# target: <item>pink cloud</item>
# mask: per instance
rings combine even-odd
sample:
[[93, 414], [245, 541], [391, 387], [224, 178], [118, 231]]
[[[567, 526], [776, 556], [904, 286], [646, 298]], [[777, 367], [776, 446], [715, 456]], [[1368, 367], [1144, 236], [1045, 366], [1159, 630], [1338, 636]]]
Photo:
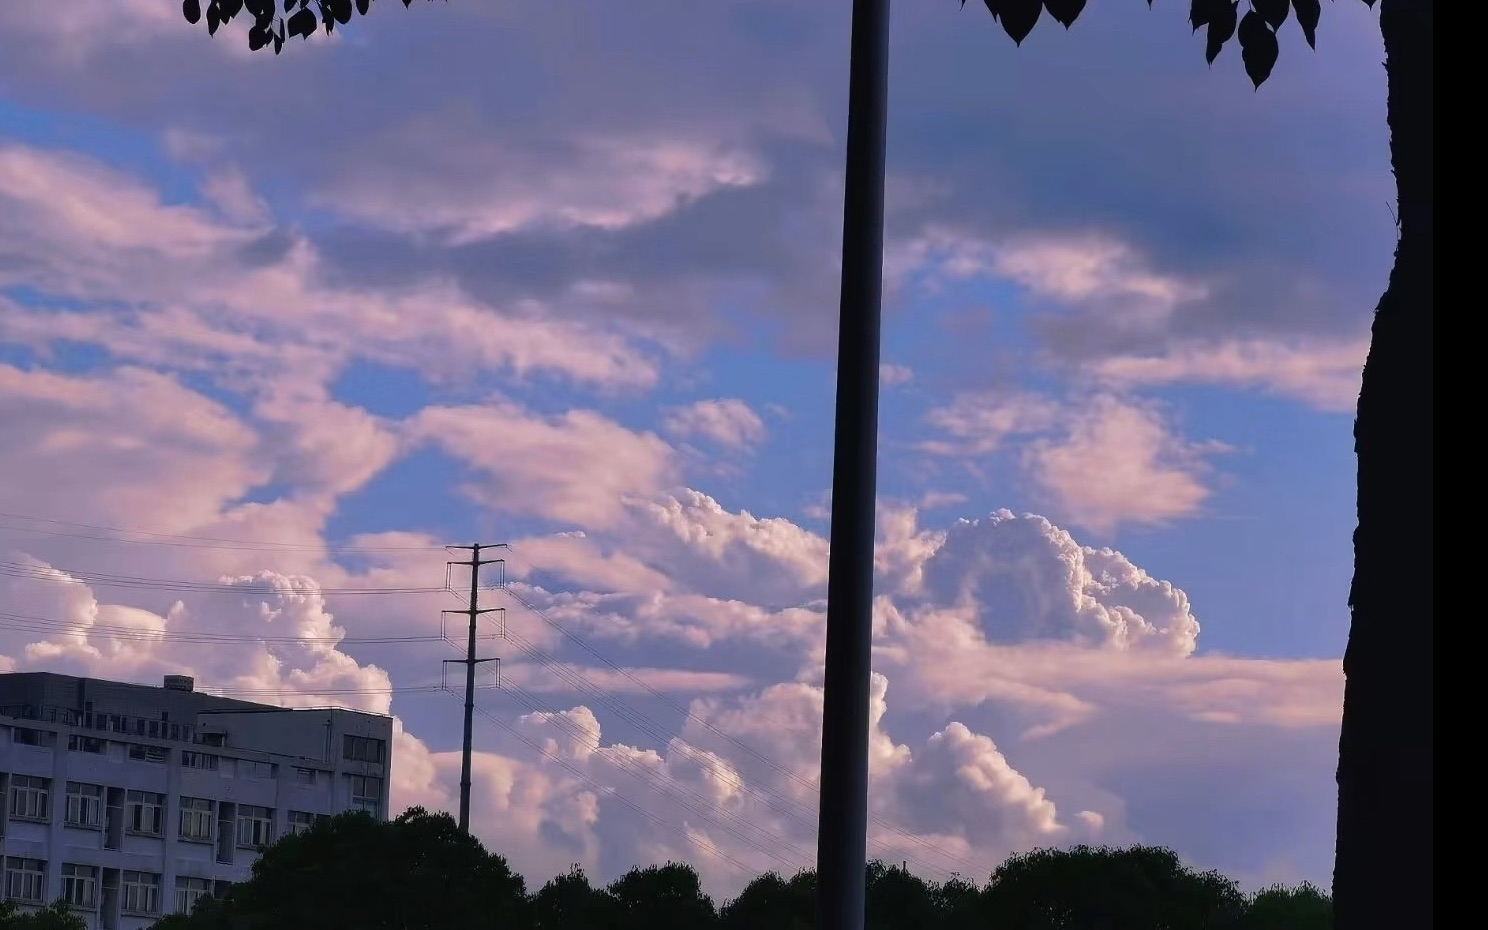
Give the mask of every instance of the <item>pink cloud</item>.
[[1071, 416], [1062, 435], [1037, 439], [1023, 454], [1024, 465], [1038, 486], [1052, 498], [1058, 511], [1077, 524], [1108, 534], [1122, 523], [1159, 524], [1195, 515], [1212, 492], [1203, 480], [1209, 470], [1207, 457], [1227, 449], [1220, 443], [1194, 443], [1172, 433], [1154, 406], [1109, 395], [1098, 395]]
[[1011, 451], [1053, 511], [1072, 522], [1108, 534], [1123, 524], [1160, 524], [1195, 515], [1212, 492], [1207, 482], [1210, 456], [1228, 449], [1218, 442], [1194, 442], [1179, 435], [1156, 403], [1114, 393], [1073, 394], [1064, 398], [1028, 393], [964, 393], [928, 413], [925, 421], [941, 435], [918, 443], [920, 449], [934, 456], [956, 459], [976, 474], [981, 460], [1002, 451], [1015, 440], [1023, 441]]
[[1097, 378], [1117, 386], [1159, 386], [1177, 384], [1208, 384], [1260, 389], [1284, 396], [1293, 397], [1327, 412], [1352, 412], [1356, 406], [1363, 366], [1368, 348], [1368, 339], [1338, 341], [1231, 340], [1207, 342], [1180, 342], [1169, 347], [1165, 353], [1146, 355], [1121, 355], [1102, 360], [1095, 368]]
[[353, 160], [347, 171], [327, 180], [315, 199], [349, 217], [401, 232], [435, 232], [458, 244], [530, 227], [581, 226], [616, 229], [658, 219], [685, 202], [721, 189], [759, 184], [767, 175], [765, 164], [743, 146], [672, 134], [593, 135], [551, 144], [542, 152], [487, 133], [474, 115], [455, 105], [388, 128], [371, 144], [378, 157]]
[[[10, 145], [0, 149], [0, 242], [11, 255], [0, 280], [65, 298], [100, 303], [86, 312], [39, 311], [10, 304], [0, 321], [0, 336], [41, 349], [69, 336], [104, 345], [120, 357], [148, 365], [214, 368], [227, 358], [240, 370], [277, 372], [311, 358], [324, 368], [357, 357], [425, 372], [431, 379], [446, 380], [454, 370], [505, 369], [521, 377], [554, 372], [600, 388], [638, 388], [655, 383], [658, 363], [623, 331], [584, 323], [546, 319], [538, 306], [509, 307], [501, 313], [479, 305], [452, 285], [435, 281], [397, 291], [377, 292], [332, 287], [323, 282], [323, 262], [310, 242], [273, 229], [263, 218], [230, 221], [197, 208], [164, 204], [156, 191], [138, 179], [80, 156]], [[245, 261], [242, 253], [277, 235], [279, 256], [269, 263]], [[120, 292], [131, 295], [126, 308], [117, 306]], [[241, 200], [252, 193], [240, 188], [232, 195]]]
[[424, 408], [404, 427], [411, 441], [436, 444], [477, 469], [490, 482], [467, 484], [467, 491], [492, 510], [541, 514], [572, 525], [593, 528], [609, 527], [622, 516], [626, 499], [657, 494], [672, 482], [676, 468], [671, 447], [654, 435], [635, 433], [592, 411], [572, 410], [558, 417], [541, 418], [507, 402], [494, 401], [482, 406]]
[[680, 437], [697, 437], [706, 439], [730, 450], [745, 451], [761, 442], [767, 434], [763, 420], [745, 401], [735, 398], [699, 400], [687, 406], [674, 409], [667, 414], [663, 426], [671, 433]]

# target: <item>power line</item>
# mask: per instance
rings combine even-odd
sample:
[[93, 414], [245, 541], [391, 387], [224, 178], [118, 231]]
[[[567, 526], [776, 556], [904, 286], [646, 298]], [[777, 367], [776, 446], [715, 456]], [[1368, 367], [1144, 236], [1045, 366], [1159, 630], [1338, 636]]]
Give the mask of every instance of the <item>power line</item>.
[[[507, 631], [506, 638], [523, 650], [524, 656], [540, 663], [566, 682], [587, 702], [593, 702], [662, 745], [671, 741], [672, 736], [645, 714], [613, 698], [573, 669], [544, 654], [517, 634]], [[795, 823], [810, 832], [815, 830], [814, 811], [808, 806], [792, 798], [757, 788], [744, 780], [743, 776], [726, 770], [714, 770], [714, 776], [735, 790], [759, 800], [770, 813]], [[971, 865], [964, 859], [879, 820], [878, 825], [924, 847], [928, 851], [950, 861]], [[744, 744], [740, 744], [767, 764], [809, 790], [815, 791], [815, 784]], [[576, 736], [581, 735], [561, 712], [542, 706], [541, 711], [555, 715], [557, 723]], [[516, 695], [531, 707], [533, 702], [522, 697], [522, 690], [503, 683], [501, 691]], [[732, 812], [720, 810], [720, 815], [734, 822], [743, 822]], [[709, 810], [715, 809], [707, 801], [690, 792], [694, 800]], [[929, 865], [932, 870], [950, 874], [952, 870]], [[623, 768], [619, 759], [612, 759], [613, 764]], [[756, 829], [753, 824], [746, 824], [746, 829]], [[874, 840], [881, 847], [883, 840]], [[801, 852], [793, 846], [791, 852]], [[725, 832], [734, 832], [725, 826]], [[792, 866], [800, 863], [785, 863]]]
[[32, 615], [0, 612], [0, 620], [7, 621], [3, 629], [30, 632], [77, 634], [102, 634], [115, 639], [138, 641], [163, 641], [176, 643], [233, 644], [340, 645], [404, 644], [447, 641], [444, 636], [414, 635], [375, 637], [333, 636], [268, 636], [184, 630], [158, 630], [65, 620]]
[[[811, 790], [820, 792], [819, 786], [729, 733], [720, 729], [709, 721], [694, 714], [690, 709], [652, 687], [627, 669], [611, 661], [586, 641], [551, 618], [542, 610], [507, 585], [503, 585], [500, 589], [565, 637], [652, 696], [699, 725], [747, 753], [787, 778]], [[870, 815], [870, 823], [920, 847], [946, 861], [960, 865], [965, 870], [976, 872], [980, 869], [975, 863], [947, 850], [942, 849], [913, 834], [898, 828], [879, 817]], [[791, 798], [780, 798], [783, 802], [814, 818], [815, 812]], [[515, 639], [515, 634], [507, 633], [509, 639]]]
[[[582, 783], [586, 784], [599, 794], [620, 803], [668, 832], [677, 832], [677, 828], [643, 808], [623, 795], [597, 782], [557, 754], [534, 742], [509, 724], [477, 706], [476, 712], [541, 755], [548, 757]], [[758, 873], [711, 842], [695, 835], [686, 835], [688, 840], [701, 846], [707, 851], [732, 865], [746, 875], [757, 876]]]
[[383, 688], [316, 688], [312, 687], [240, 689], [232, 688], [203, 688], [199, 690], [220, 694], [249, 694], [282, 695], [309, 697], [324, 695], [380, 695], [414, 693], [433, 693], [443, 690], [439, 685], [415, 685]]
[[385, 695], [423, 693], [434, 693], [444, 690], [440, 685], [417, 685], [385, 688], [318, 688], [312, 687], [247, 689], [200, 687], [197, 691], [222, 696], [241, 696], [250, 695], [316, 697], [326, 695]]
[[247, 593], [259, 588], [271, 588], [270, 593], [298, 593], [343, 596], [352, 595], [395, 595], [439, 593], [447, 591], [447, 587], [374, 587], [368, 586], [318, 587], [313, 591], [280, 591], [261, 579], [249, 576], [245, 583], [201, 582], [178, 579], [159, 579], [45, 566], [9, 561], [0, 561], [0, 575], [59, 584], [81, 583], [93, 587], [110, 587], [200, 593]]
[[[102, 633], [119, 638], [147, 641], [166, 640], [174, 642], [191, 642], [212, 645], [232, 644], [253, 645], [272, 641], [294, 644], [320, 642], [333, 645], [353, 640], [330, 637], [260, 637], [249, 635], [185, 631], [163, 631], [65, 621], [25, 614], [0, 613], [0, 619], [10, 621], [5, 628], [16, 631], [37, 631], [45, 633]], [[446, 690], [442, 682], [439, 686], [427, 685], [380, 688], [260, 688], [202, 687], [201, 691], [222, 696], [282, 698], [286, 697], [413, 694]], [[374, 643], [449, 642], [447, 636], [362, 637], [355, 641]], [[737, 838], [767, 855], [773, 856], [770, 850], [735, 832]], [[551, 711], [518, 692], [517, 697], [531, 709]], [[675, 802], [680, 800], [675, 793], [653, 783], [652, 788]], [[620, 760], [610, 760], [633, 777], [640, 777]], [[711, 817], [705, 806], [693, 807], [700, 818]], [[559, 716], [557, 720], [571, 727], [567, 718]], [[501, 611], [505, 608], [490, 608], [480, 613]], [[703, 802], [693, 792], [692, 801]]]
[[[508, 632], [507, 638], [521, 648], [526, 656], [536, 661], [567, 682], [574, 691], [584, 695], [586, 699], [608, 710], [617, 717], [649, 736], [660, 745], [665, 745], [672, 737], [651, 718], [628, 705], [615, 699], [585, 679], [573, 669], [543, 654], [517, 634]], [[810, 829], [812, 825], [809, 820], [794, 816], [788, 810], [783, 812], [770, 807], [767, 795], [747, 783], [739, 776], [727, 771], [715, 772], [717, 777], [742, 794], [759, 797], [773, 813], [795, 820], [801, 825]], [[522, 695], [521, 689], [503, 686], [504, 692]], [[710, 803], [692, 794], [692, 798], [712, 810]], [[722, 811], [723, 815], [737, 822], [737, 817], [730, 812]], [[745, 823], [746, 829], [755, 829], [754, 825]], [[566, 722], [567, 718], [560, 715], [558, 719]], [[545, 707], [546, 712], [555, 713]], [[789, 799], [780, 799], [789, 803]]]
[[[228, 550], [261, 551], [358, 553], [363, 552], [439, 552], [443, 547], [433, 545], [415, 546], [336, 545], [328, 543], [295, 543], [180, 534], [172, 534], [0, 512], [0, 530], [55, 537], [85, 539], [132, 544]], [[26, 521], [71, 529], [46, 529], [35, 527], [9, 525], [6, 521]], [[129, 536], [147, 537], [143, 539], [123, 538]]]
[[[0, 512], [0, 531], [131, 544], [219, 550], [286, 552], [434, 552], [436, 546], [371, 546], [289, 543], [153, 532]], [[95, 624], [74, 624], [23, 615], [0, 614], [0, 618], [12, 620], [12, 629], [26, 629], [25, 624], [59, 624], [57, 632], [98, 632], [115, 638], [209, 644], [349, 644], [410, 643], [448, 641], [447, 636], [369, 637], [263, 637], [184, 631], [152, 631]], [[255, 585], [164, 579], [50, 568], [0, 560], [0, 575], [58, 583], [83, 583], [92, 586], [203, 593], [246, 593]], [[712, 725], [610, 660], [505, 584], [504, 580], [495, 585], [601, 662], [690, 719], [742, 749], [798, 783], [816, 789], [815, 785], [742, 741]], [[423, 594], [452, 591], [447, 581], [444, 587], [363, 587], [319, 588], [314, 592], [325, 596]], [[648, 719], [625, 708], [583, 679], [570, 673], [562, 676], [644, 730]], [[872, 822], [951, 861], [975, 870], [972, 863], [873, 817]], [[406, 693], [440, 689], [432, 686], [378, 691], [347, 691], [338, 693]], [[9, 525], [6, 520], [23, 520], [71, 529], [50, 529]], [[524, 652], [554, 669], [560, 666], [527, 644]], [[299, 694], [290, 688], [275, 691], [234, 693]], [[786, 796], [783, 801], [807, 813], [805, 806]], [[468, 811], [468, 774], [461, 781]], [[465, 660], [449, 660], [464, 664], [475, 658], [470, 652]]]
[[[572, 669], [544, 654], [517, 634], [507, 631], [506, 638], [520, 648], [525, 656], [536, 661], [567, 682], [574, 691], [584, 694], [586, 699], [605, 709], [662, 745], [672, 738], [653, 719], [622, 702], [616, 700], [584, 679]], [[543, 704], [535, 697], [519, 688], [502, 685], [501, 690], [514, 696], [533, 710], [553, 715], [556, 723], [580, 739], [585, 737], [560, 710]], [[700, 816], [713, 818], [720, 817], [739, 824], [746, 830], [758, 830], [757, 826], [741, 819], [730, 811], [717, 809], [710, 802], [679, 784], [678, 789], [699, 805]], [[743, 781], [740, 777], [726, 771], [719, 771], [714, 774], [739, 793], [759, 798], [769, 807], [767, 796]], [[610, 758], [611, 763], [624, 770], [624, 761], [618, 758]], [[730, 827], [722, 825], [724, 830], [738, 836]], [[747, 838], [739, 836], [742, 842], [751, 843]], [[809, 821], [799, 821], [809, 828]], [[771, 841], [780, 842], [778, 838], [771, 836]], [[799, 864], [778, 860], [787, 865]]]
[[[807, 858], [799, 849], [791, 849], [801, 858], [794, 861], [780, 856], [745, 833], [730, 827], [729, 821], [738, 824], [743, 830], [764, 832], [770, 843], [778, 845], [782, 840], [726, 809], [720, 809], [681, 783], [673, 783], [670, 791], [664, 782], [651, 779], [633, 770], [631, 764], [640, 761], [607, 755], [606, 759], [618, 769], [675, 803], [689, 806], [699, 818], [708, 821], [764, 855], [787, 867], [797, 866]], [[503, 622], [501, 636], [514, 641], [530, 657], [550, 667], [557, 674], [591, 693], [591, 697], [640, 729], [647, 730], [660, 742], [666, 742], [667, 736], [643, 715], [631, 713], [629, 707], [617, 703], [566, 668], [539, 653], [534, 646], [507, 630]], [[502, 688], [533, 711], [550, 714], [559, 727], [581, 740], [585, 736], [567, 716], [517, 689]], [[475, 609], [462, 610], [470, 619], [472, 636], [479, 614], [500, 611], [475, 607], [481, 586], [478, 578], [472, 575], [470, 598], [465, 602]], [[758, 797], [759, 793], [736, 779], [732, 786], [743, 794]], [[473, 706], [473, 690], [467, 685], [467, 717]], [[473, 562], [478, 559], [479, 547], [460, 547], [474, 550]], [[504, 559], [489, 561], [504, 568]], [[457, 562], [450, 565], [470, 565], [472, 562]], [[504, 588], [504, 582], [493, 587]]]
[[[665, 745], [672, 737], [649, 716], [614, 698], [563, 664], [544, 654], [517, 634], [507, 629], [503, 636], [523, 650], [524, 656], [540, 663], [569, 684], [573, 690], [652, 738], [660, 745]], [[815, 810], [791, 797], [759, 791], [732, 772], [720, 771], [714, 774], [739, 792], [761, 798], [769, 810], [810, 830], [815, 829]], [[663, 698], [686, 716], [745, 751], [790, 780], [813, 792], [818, 790], [815, 783], [805, 778], [744, 742], [691, 713], [687, 708]], [[882, 829], [920, 847], [939, 858], [973, 871], [979, 867], [965, 859], [876, 817], [872, 822]], [[534, 606], [504, 586], [506, 592], [547, 622], [581, 645], [603, 663], [623, 675], [654, 696], [664, 697], [627, 670], [615, 664], [575, 635], [569, 633]], [[955, 870], [937, 867], [927, 863], [931, 870], [949, 875]], [[884, 840], [873, 840], [882, 849]], [[567, 718], [558, 715], [558, 720], [566, 723]], [[503, 686], [502, 691], [512, 691], [511, 687]]]
[[[343, 638], [327, 637], [271, 637], [178, 630], [166, 631], [73, 622], [24, 614], [0, 613], [0, 619], [9, 620], [8, 629], [48, 633], [105, 634], [116, 638], [149, 641], [191, 642], [212, 645], [233, 644], [252, 645], [273, 642], [292, 644], [322, 643], [332, 645], [348, 642], [398, 643], [450, 641], [447, 636], [420, 636]], [[298, 696], [302, 694], [386, 694], [427, 692], [440, 689], [432, 686], [379, 689], [308, 689], [286, 688], [262, 689], [202, 688], [205, 692], [233, 696]], [[732, 830], [725, 825], [723, 829], [767, 855], [774, 855], [769, 849]], [[713, 817], [696, 793], [687, 792], [697, 805], [694, 809], [703, 818]], [[679, 801], [678, 791], [687, 791], [680, 785], [677, 791], [667, 791], [665, 786], [651, 786], [674, 801]], [[551, 710], [540, 707], [519, 693], [518, 697], [532, 709]], [[619, 760], [611, 760], [634, 778], [636, 774]], [[476, 616], [486, 613], [503, 612], [504, 608], [477, 610]], [[478, 560], [483, 564], [490, 564], [501, 560]], [[561, 715], [558, 720], [565, 724], [571, 723]], [[782, 863], [791, 864], [786, 860], [776, 858]]]
[[[801, 848], [735, 812], [718, 806], [681, 783], [667, 780], [662, 774], [646, 768], [640, 759], [627, 757], [622, 754], [605, 754], [605, 761], [671, 803], [680, 807], [701, 821], [706, 822], [785, 868], [798, 867], [810, 858]], [[503, 687], [502, 692], [513, 696], [531, 712], [545, 714], [556, 725], [578, 739], [584, 740], [588, 735], [566, 715], [547, 706], [530, 694], [519, 689]], [[741, 787], [741, 792], [761, 800], [760, 793]], [[795, 860], [780, 854], [773, 847], [779, 847], [796, 856]], [[750, 834], [763, 837], [763, 842]]]

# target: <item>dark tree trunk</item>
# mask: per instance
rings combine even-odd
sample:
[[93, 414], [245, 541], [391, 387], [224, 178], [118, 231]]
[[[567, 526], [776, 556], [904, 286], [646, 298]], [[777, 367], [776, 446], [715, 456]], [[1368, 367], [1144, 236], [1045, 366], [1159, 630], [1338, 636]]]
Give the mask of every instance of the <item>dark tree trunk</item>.
[[1341, 930], [1364, 928], [1430, 928], [1433, 924], [1433, 211], [1433, 0], [1382, 0], [1381, 27], [1385, 43], [1392, 162], [1397, 182], [1400, 232], [1393, 271], [1376, 312], [1355, 427], [1358, 462], [1358, 525], [1355, 535], [1355, 573], [1350, 599], [1352, 622], [1344, 664], [1347, 682], [1340, 745], [1338, 831], [1334, 884], [1336, 926]]

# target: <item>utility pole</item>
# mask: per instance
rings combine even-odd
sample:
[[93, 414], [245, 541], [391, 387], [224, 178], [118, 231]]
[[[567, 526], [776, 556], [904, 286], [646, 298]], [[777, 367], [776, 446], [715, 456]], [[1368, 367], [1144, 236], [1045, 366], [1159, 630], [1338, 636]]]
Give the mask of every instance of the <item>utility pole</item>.
[[876, 502], [876, 484], [889, 26], [889, 0], [853, 0], [852, 15], [834, 451], [824, 681], [824, 704], [818, 840], [818, 894], [821, 930], [863, 930], [865, 919], [869, 709]]
[[450, 546], [446, 548], [471, 550], [471, 560], [447, 562], [449, 566], [468, 566], [471, 571], [468, 609], [458, 612], [468, 616], [468, 627], [466, 657], [460, 660], [444, 660], [448, 663], [463, 664], [465, 670], [462, 759], [458, 824], [462, 832], [469, 833], [470, 796], [472, 779], [472, 755], [475, 678], [476, 666], [482, 663], [494, 661], [499, 663], [499, 658], [477, 658], [477, 621], [482, 614], [499, 611], [503, 608], [479, 608], [479, 586], [480, 568], [485, 565], [503, 563], [502, 559], [481, 559], [481, 550], [504, 547], [473, 544]]

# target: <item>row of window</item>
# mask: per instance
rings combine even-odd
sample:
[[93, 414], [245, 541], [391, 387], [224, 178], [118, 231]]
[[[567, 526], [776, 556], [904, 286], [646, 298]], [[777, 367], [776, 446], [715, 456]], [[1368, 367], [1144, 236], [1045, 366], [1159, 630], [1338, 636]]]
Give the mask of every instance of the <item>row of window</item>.
[[[85, 729], [189, 742], [197, 740], [193, 727], [187, 724], [169, 722], [165, 714], [158, 720], [135, 716], [93, 712], [91, 701], [83, 712], [67, 708], [44, 707], [40, 708], [30, 705], [10, 705], [0, 708], [0, 715], [21, 719], [47, 720]], [[32, 729], [31, 733], [46, 733]]]
[[[191, 750], [180, 750], [180, 760], [183, 767], [206, 771], [220, 771], [243, 777], [272, 779], [278, 775], [278, 766], [266, 761], [227, 757], [214, 753]], [[139, 744], [125, 744], [125, 755], [132, 761], [166, 764], [169, 760], [169, 748]], [[108, 753], [108, 740], [79, 734], [71, 734], [69, 738], [68, 751], [104, 755]], [[296, 782], [315, 784], [317, 769], [295, 766], [294, 771]]]
[[[131, 833], [149, 836], [164, 836], [166, 796], [156, 792], [130, 789], [124, 793], [124, 829]], [[51, 781], [43, 777], [13, 775], [10, 786], [9, 813], [12, 819], [46, 821], [50, 819]], [[71, 826], [98, 829], [104, 826], [105, 787], [97, 785], [70, 781], [66, 783], [64, 822]], [[204, 798], [182, 797], [179, 805], [178, 832], [182, 839], [211, 842], [216, 836], [218, 801]], [[236, 821], [236, 843], [246, 847], [266, 846], [273, 842], [274, 809], [268, 807], [238, 805]], [[372, 776], [349, 775], [351, 807], [380, 817], [382, 780]], [[308, 828], [315, 818], [311, 813], [289, 810], [287, 816], [289, 833], [295, 833]]]
[[[229, 765], [236, 765], [237, 773], [262, 777], [274, 777], [276, 767], [271, 763], [252, 760], [224, 758], [214, 753], [188, 750], [181, 750], [181, 762], [184, 767], [216, 771], [220, 769], [224, 761]], [[344, 760], [383, 764], [386, 759], [386, 741], [376, 738], [346, 734], [343, 739], [342, 756]], [[108, 751], [108, 739], [82, 734], [69, 734], [68, 751], [103, 755]], [[11, 733], [15, 744], [50, 747], [57, 735], [52, 731], [15, 727]], [[168, 748], [127, 743], [127, 755], [131, 760], [164, 763], [170, 758]], [[314, 769], [297, 769], [297, 772], [314, 772]]]
[[[220, 747], [223, 743], [223, 733], [196, 733], [191, 725], [147, 718], [93, 712], [91, 702], [85, 712], [63, 709], [49, 708], [50, 714], [36, 713], [36, 708], [25, 706], [0, 709], [0, 715], [32, 719], [50, 719], [83, 729]], [[274, 778], [276, 766], [270, 763], [243, 759], [222, 759], [215, 754], [182, 750], [182, 764], [187, 767], [217, 771], [224, 762], [242, 776]], [[384, 741], [348, 735], [343, 758], [382, 762], [386, 751]], [[12, 740], [15, 744], [49, 748], [56, 747], [58, 735], [55, 731], [26, 727], [12, 727]], [[68, 751], [107, 754], [109, 742], [108, 738], [81, 734], [68, 734]], [[171, 752], [168, 748], [127, 743], [129, 759], [165, 764]], [[313, 780], [315, 769], [298, 769], [296, 774], [309, 773], [309, 779]], [[377, 745], [352, 747], [352, 739]]]
[[[7, 899], [26, 903], [41, 904], [49, 901], [46, 886], [46, 864], [44, 860], [10, 857], [5, 860], [4, 894]], [[119, 898], [121, 912], [131, 915], [152, 916], [160, 913], [162, 876], [157, 873], [124, 870], [120, 875]], [[64, 863], [61, 870], [61, 897], [70, 905], [83, 909], [93, 909], [98, 905], [99, 870], [96, 866]], [[175, 912], [189, 913], [201, 899], [211, 894], [212, 883], [209, 879], [194, 877], [178, 877], [175, 882]]]

